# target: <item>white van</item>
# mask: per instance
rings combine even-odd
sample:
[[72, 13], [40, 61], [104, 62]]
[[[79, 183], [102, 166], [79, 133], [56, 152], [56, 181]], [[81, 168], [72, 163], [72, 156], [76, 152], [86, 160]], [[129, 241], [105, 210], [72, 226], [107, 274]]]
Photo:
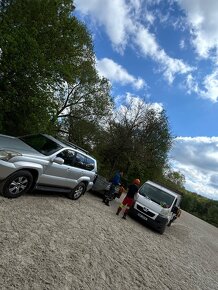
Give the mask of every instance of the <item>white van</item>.
[[147, 223], [153, 227], [159, 232], [163, 234], [167, 225], [170, 225], [170, 221], [173, 219], [175, 208], [180, 206], [181, 199], [181, 195], [156, 183], [150, 181], [146, 181], [139, 189], [139, 190], [135, 197], [135, 203], [131, 211], [132, 214], [136, 215]]

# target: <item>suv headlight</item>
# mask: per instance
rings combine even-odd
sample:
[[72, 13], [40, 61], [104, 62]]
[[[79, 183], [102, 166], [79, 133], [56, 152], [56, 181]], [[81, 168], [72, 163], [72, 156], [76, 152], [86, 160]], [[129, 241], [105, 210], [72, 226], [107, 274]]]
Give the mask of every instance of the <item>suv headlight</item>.
[[12, 158], [17, 156], [21, 156], [22, 154], [18, 152], [14, 151], [6, 150], [0, 150], [0, 160], [7, 161], [8, 161]]
[[164, 217], [168, 217], [169, 213], [169, 209], [165, 208], [162, 208], [160, 214], [160, 215]]

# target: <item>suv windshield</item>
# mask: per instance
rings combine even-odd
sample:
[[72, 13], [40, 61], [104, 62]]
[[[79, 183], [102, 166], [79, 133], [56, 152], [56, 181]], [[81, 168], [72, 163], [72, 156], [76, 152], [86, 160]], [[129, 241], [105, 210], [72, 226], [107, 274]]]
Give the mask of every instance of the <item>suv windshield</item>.
[[159, 204], [164, 207], [168, 208], [171, 207], [172, 204], [175, 199], [175, 197], [166, 192], [159, 189], [149, 184], [146, 183], [140, 188], [139, 193], [149, 199]]
[[35, 135], [31, 135], [20, 137], [18, 138], [28, 145], [44, 155], [48, 156], [54, 153], [60, 149], [62, 148], [62, 146], [46, 137], [46, 136], [39, 134]]

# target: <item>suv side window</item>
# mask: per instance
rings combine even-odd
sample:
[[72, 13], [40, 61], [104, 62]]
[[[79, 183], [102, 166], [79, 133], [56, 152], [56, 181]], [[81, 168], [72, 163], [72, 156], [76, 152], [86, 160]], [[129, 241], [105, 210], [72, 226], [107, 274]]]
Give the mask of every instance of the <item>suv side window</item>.
[[94, 160], [88, 157], [87, 157], [80, 153], [77, 153], [76, 156], [74, 166], [76, 167], [90, 171], [94, 169], [95, 168], [95, 164]]
[[63, 159], [64, 159], [64, 164], [67, 165], [72, 166], [74, 165], [75, 153], [73, 150], [64, 150], [58, 154], [57, 157], [59, 157]]
[[79, 168], [86, 169], [86, 156], [82, 155], [82, 154], [77, 152], [74, 164], [74, 166]]
[[94, 169], [95, 168], [95, 164], [94, 160], [88, 157], [86, 159], [86, 169], [90, 171]]

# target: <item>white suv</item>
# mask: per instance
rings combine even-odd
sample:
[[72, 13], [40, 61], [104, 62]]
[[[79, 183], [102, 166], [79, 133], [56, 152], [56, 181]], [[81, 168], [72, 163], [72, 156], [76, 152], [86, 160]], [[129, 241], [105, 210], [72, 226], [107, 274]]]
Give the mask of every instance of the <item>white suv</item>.
[[56, 191], [66, 193], [70, 199], [77, 199], [88, 190], [92, 188], [94, 179], [95, 179], [97, 170], [97, 163], [94, 158], [87, 154], [87, 152], [75, 145], [66, 141], [60, 140], [45, 134], [39, 134], [35, 135], [29, 135], [18, 138], [4, 135], [0, 135], [0, 192], [4, 197], [14, 198], [19, 196], [34, 189], [46, 191]]

